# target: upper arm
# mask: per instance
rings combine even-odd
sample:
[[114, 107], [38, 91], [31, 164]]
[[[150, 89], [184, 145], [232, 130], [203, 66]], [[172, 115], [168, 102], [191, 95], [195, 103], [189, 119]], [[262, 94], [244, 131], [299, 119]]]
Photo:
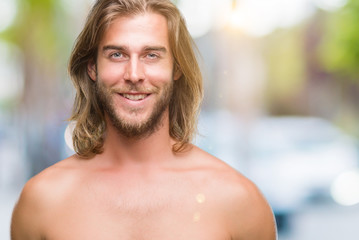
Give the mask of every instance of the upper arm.
[[275, 219], [271, 208], [264, 197], [259, 190], [253, 183], [246, 179], [245, 179], [243, 184], [239, 186], [237, 191], [234, 191], [234, 197], [232, 198], [231, 209], [229, 213], [230, 227], [231, 235], [233, 240], [277, 240], [277, 233]]
[[40, 227], [41, 219], [41, 203], [42, 205], [41, 196], [37, 184], [31, 179], [25, 186], [15, 207], [13, 211], [11, 223], [11, 240], [34, 240], [41, 239]]

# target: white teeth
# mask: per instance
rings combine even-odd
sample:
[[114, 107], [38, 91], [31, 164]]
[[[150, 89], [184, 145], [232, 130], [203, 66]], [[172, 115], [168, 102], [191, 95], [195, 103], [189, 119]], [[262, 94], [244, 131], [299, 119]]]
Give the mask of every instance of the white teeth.
[[137, 95], [131, 94], [122, 94], [122, 96], [130, 100], [137, 101], [142, 100], [148, 95], [144, 94], [135, 94]]

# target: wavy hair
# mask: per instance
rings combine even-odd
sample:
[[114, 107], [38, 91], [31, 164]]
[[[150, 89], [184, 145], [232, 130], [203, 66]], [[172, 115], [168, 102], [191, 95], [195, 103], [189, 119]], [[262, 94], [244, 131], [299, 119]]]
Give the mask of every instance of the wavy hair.
[[184, 150], [187, 144], [190, 143], [196, 131], [197, 121], [199, 110], [203, 95], [202, 77], [199, 66], [197, 62], [194, 50], [195, 45], [187, 29], [184, 19], [175, 5], [168, 0], [97, 0], [90, 12], [88, 16], [84, 27], [76, 41], [69, 62], [69, 73], [74, 85], [76, 89], [76, 93], [72, 115], [69, 120], [76, 122], [73, 132], [73, 144], [76, 152], [80, 157], [89, 158], [102, 152], [106, 128], [105, 117], [104, 112], [100, 105], [97, 101], [95, 93], [95, 82], [90, 79], [87, 71], [88, 63], [92, 61], [96, 62], [98, 47], [102, 37], [107, 28], [114, 19], [118, 17], [133, 15], [149, 12], [157, 13], [163, 15], [167, 20], [169, 36], [169, 42], [174, 60], [174, 70], [179, 70], [182, 74], [180, 78], [174, 82], [173, 95], [169, 107], [169, 135], [177, 141], [173, 146], [173, 152], [179, 152]]

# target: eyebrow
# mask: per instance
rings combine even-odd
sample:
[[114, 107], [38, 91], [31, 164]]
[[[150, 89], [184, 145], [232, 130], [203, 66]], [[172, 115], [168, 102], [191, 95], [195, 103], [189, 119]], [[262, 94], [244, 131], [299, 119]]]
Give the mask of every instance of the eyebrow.
[[146, 51], [159, 51], [165, 53], [167, 52], [167, 49], [165, 47], [159, 46], [148, 46], [143, 49]]
[[[161, 46], [146, 46], [142, 49], [145, 51], [157, 51], [165, 53], [167, 53], [167, 49], [165, 47]], [[107, 45], [102, 48], [103, 51], [113, 50], [124, 51], [128, 50], [128, 48], [123, 46], [111, 45]]]
[[122, 51], [127, 49], [126, 48], [121, 46], [111, 45], [107, 45], [102, 48], [103, 51], [114, 50], [118, 50]]

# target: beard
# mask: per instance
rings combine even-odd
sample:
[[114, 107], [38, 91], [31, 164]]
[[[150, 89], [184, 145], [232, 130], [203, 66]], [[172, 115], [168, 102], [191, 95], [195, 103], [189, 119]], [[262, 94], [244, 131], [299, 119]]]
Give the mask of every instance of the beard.
[[[116, 107], [113, 101], [113, 95], [118, 93], [121, 89], [113, 89], [108, 88], [97, 78], [95, 85], [95, 92], [96, 98], [100, 106], [108, 116], [112, 124], [116, 129], [118, 133], [128, 138], [140, 139], [149, 136], [157, 130], [158, 130], [161, 125], [163, 116], [166, 110], [167, 110], [173, 94], [173, 87], [174, 83], [175, 82], [171, 81], [163, 86], [161, 94], [153, 107], [151, 114], [148, 118], [140, 122], [134, 120], [127, 120], [123, 118], [117, 114]], [[149, 89], [145, 90], [133, 84], [129, 85], [125, 88], [125, 92], [131, 90], [139, 92], [149, 92], [157, 94], [161, 92], [159, 88]], [[133, 118], [136, 118], [136, 115], [139, 109], [131, 109], [128, 111], [132, 112]]]

